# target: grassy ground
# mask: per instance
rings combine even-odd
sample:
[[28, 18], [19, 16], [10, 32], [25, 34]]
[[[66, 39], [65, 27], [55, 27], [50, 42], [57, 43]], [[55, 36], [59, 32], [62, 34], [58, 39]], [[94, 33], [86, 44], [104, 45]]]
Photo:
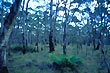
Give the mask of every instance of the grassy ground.
[[[16, 53], [11, 53], [11, 56], [8, 56], [8, 60], [7, 62], [8, 68], [10, 73], [61, 73], [61, 71], [59, 70], [52, 69], [50, 65], [52, 64], [52, 62], [49, 58], [49, 56], [48, 52], [49, 48], [48, 45], [40, 45], [40, 49], [42, 46], [43, 50], [43, 51], [40, 50], [39, 52], [27, 53], [24, 55], [20, 52]], [[68, 56], [72, 56], [74, 55], [79, 57], [83, 60], [83, 64], [80, 68], [79, 66], [78, 73], [107, 73], [107, 71], [104, 63], [103, 62], [103, 57], [100, 53], [100, 51], [93, 51], [93, 50], [92, 46], [89, 47], [84, 45], [83, 47], [82, 45], [82, 49], [77, 49], [76, 45], [71, 45], [67, 46], [67, 54]], [[62, 47], [61, 45], [57, 45], [56, 47], [55, 45], [55, 52], [62, 54]], [[107, 53], [107, 57], [109, 61], [110, 64], [110, 47], [104, 47], [109, 49]], [[65, 69], [64, 72], [65, 73], [72, 73], [74, 72], [67, 70], [69, 69]]]

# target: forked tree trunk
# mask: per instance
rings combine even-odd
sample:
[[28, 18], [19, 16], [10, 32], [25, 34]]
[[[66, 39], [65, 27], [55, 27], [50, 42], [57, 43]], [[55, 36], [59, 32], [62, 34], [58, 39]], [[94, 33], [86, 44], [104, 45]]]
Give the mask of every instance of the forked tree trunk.
[[[14, 25], [14, 22], [16, 18], [19, 11], [20, 5], [22, 1], [23, 0], [15, 0], [15, 3], [14, 1], [10, 9], [10, 12], [6, 17], [3, 24], [4, 26], [4, 30], [6, 31], [3, 31], [4, 35], [3, 34], [1, 38], [0, 36], [0, 38], [2, 42], [0, 46], [0, 73], [8, 73], [8, 71], [6, 63], [6, 49], [7, 45], [11, 32]], [[2, 38], [4, 39], [1, 39]]]
[[[102, 38], [101, 33], [100, 31], [99, 42], [99, 46], [101, 46], [100, 51], [101, 49], [101, 53], [102, 53], [104, 58], [104, 62], [108, 71], [108, 73], [110, 73], [110, 64], [106, 56], [107, 51], [106, 53], [102, 48], [103, 48], [103, 44], [101, 40], [101, 36]], [[102, 14], [100, 14], [101, 18], [101, 23], [102, 25], [103, 18]], [[103, 30], [104, 29], [100, 30], [103, 31]], [[100, 11], [102, 11], [101, 9]]]

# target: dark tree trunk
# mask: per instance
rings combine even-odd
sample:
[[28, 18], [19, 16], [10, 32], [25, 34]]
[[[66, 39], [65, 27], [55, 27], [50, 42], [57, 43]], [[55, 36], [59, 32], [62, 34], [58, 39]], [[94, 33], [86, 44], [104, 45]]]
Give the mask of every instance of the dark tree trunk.
[[[22, 42], [23, 40], [23, 44], [22, 53], [25, 54], [26, 52], [26, 45], [25, 32], [25, 25], [23, 25], [23, 32], [22, 37], [23, 35], [23, 39]], [[22, 10], [23, 14], [23, 24], [25, 24], [25, 15], [24, 10], [25, 0], [23, 0], [23, 6]]]
[[50, 32], [49, 39], [49, 46], [50, 50], [49, 51], [50, 53], [54, 51], [54, 45], [52, 39], [52, 32]]
[[54, 37], [54, 43], [56, 47], [57, 44], [56, 37]]
[[92, 28], [93, 36], [92, 40], [93, 38], [93, 46], [95, 50], [96, 47], [96, 40], [95, 42], [96, 34], [96, 28]]
[[63, 54], [66, 55], [66, 31], [63, 32], [65, 32], [63, 36]]
[[24, 33], [24, 31], [22, 35], [23, 37], [23, 44], [22, 53], [25, 54], [26, 52], [26, 48], [25, 43], [24, 39], [25, 41]]
[[37, 52], [39, 52], [39, 32], [38, 30], [37, 37], [36, 45], [37, 47]]
[[0, 47], [0, 69], [2, 67], [3, 63], [3, 59], [2, 55], [3, 51]]
[[49, 41], [49, 46], [50, 50], [49, 51], [50, 53], [54, 51], [54, 50], [53, 37], [53, 29], [52, 24], [53, 26], [52, 22], [53, 18], [52, 20], [52, 10], [53, 4], [53, 0], [51, 0], [50, 7], [50, 28]]

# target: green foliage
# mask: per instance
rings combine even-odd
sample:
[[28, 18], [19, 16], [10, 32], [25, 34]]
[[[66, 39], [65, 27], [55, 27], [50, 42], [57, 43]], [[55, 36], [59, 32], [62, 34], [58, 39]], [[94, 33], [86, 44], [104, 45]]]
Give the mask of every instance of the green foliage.
[[[21, 45], [12, 45], [9, 47], [9, 51], [10, 49], [11, 51], [16, 53], [17, 52], [21, 52], [23, 50], [23, 46]], [[32, 45], [30, 45], [26, 47], [26, 52], [36, 52], [36, 46]]]
[[65, 66], [69, 67], [74, 68], [72, 67], [77, 67], [82, 64], [82, 60], [76, 56], [72, 56], [70, 57], [65, 55], [59, 54], [52, 52], [54, 53], [50, 53], [49, 56], [49, 57], [52, 61], [52, 62], [57, 64], [60, 65], [58, 66], [63, 65], [63, 67], [67, 67]]
[[77, 66], [82, 63], [82, 60], [79, 58], [75, 56], [73, 56], [69, 58], [68, 61], [73, 65]]
[[52, 61], [58, 63], [56, 64], [60, 64], [68, 59], [67, 58], [65, 55], [57, 54], [53, 52], [54, 53], [50, 53], [49, 56], [49, 57]]

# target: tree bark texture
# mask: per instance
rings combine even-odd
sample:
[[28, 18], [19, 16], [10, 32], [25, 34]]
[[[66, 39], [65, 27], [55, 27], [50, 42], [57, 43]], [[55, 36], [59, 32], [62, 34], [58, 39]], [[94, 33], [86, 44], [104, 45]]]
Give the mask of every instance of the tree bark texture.
[[[14, 22], [16, 18], [19, 11], [20, 5], [22, 1], [23, 0], [15, 0], [15, 2], [13, 2], [12, 6], [10, 8], [10, 12], [6, 17], [3, 24], [4, 28], [3, 26], [4, 32], [3, 30], [4, 35], [3, 33], [2, 37], [0, 37], [1, 41], [2, 41], [0, 47], [0, 73], [8, 73], [8, 70], [6, 64], [6, 47], [8, 43], [9, 38], [13, 27], [14, 26]], [[1, 38], [2, 38], [2, 39], [1, 40]]]

